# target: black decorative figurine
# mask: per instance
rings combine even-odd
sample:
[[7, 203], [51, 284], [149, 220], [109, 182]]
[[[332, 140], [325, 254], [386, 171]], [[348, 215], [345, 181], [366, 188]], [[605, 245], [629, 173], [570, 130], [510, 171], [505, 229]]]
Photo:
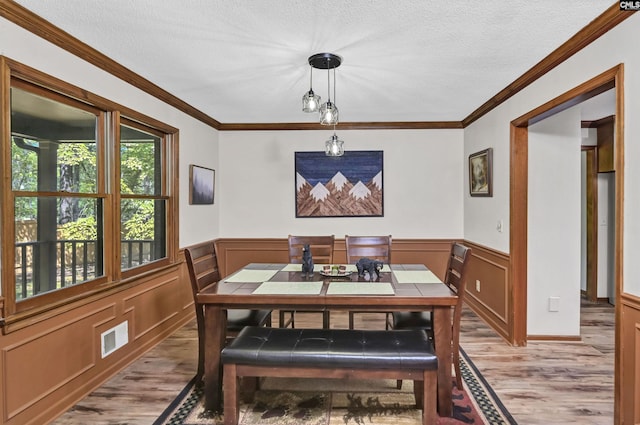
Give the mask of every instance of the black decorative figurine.
[[362, 278], [366, 271], [369, 275], [369, 279], [373, 280], [375, 272], [376, 280], [380, 278], [380, 272], [383, 267], [383, 262], [381, 261], [373, 260], [365, 257], [358, 260], [356, 267], [358, 271], [358, 276]]
[[305, 244], [303, 247], [302, 264], [302, 272], [303, 276], [308, 277], [313, 276], [314, 268], [313, 258], [311, 253], [309, 244]]

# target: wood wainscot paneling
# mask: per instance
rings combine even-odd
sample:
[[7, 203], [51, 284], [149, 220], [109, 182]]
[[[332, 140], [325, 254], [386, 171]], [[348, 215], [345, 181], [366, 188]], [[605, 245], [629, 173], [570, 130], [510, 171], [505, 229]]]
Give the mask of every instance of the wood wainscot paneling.
[[453, 240], [428, 240], [406, 239], [393, 239], [392, 254], [392, 262], [406, 264], [423, 264], [436, 274], [440, 279], [444, 279]]
[[635, 296], [624, 293], [620, 297], [622, 306], [620, 340], [622, 340], [620, 357], [621, 361], [620, 370], [625, 371], [621, 375], [621, 410], [623, 417], [621, 423], [628, 424], [640, 424], [640, 297]]
[[[222, 276], [226, 276], [236, 271], [250, 263], [288, 263], [288, 238], [273, 239], [227, 238], [216, 239], [218, 262]], [[392, 262], [408, 264], [424, 264], [443, 280], [451, 245], [453, 240], [399, 239], [392, 239]], [[346, 263], [346, 251], [344, 239], [336, 239], [334, 245], [334, 263], [341, 264]]]
[[[91, 300], [84, 300], [49, 312], [40, 320], [34, 320], [29, 324], [0, 336], [0, 377], [2, 388], [3, 400], [0, 404], [0, 424], [38, 424], [50, 422], [130, 363], [193, 318], [192, 298], [184, 262], [181, 261], [162, 270], [128, 282]], [[127, 322], [128, 342], [103, 358], [101, 333]]]
[[512, 328], [513, 324], [511, 308], [512, 303], [511, 296], [512, 292], [509, 280], [509, 270], [510, 258], [507, 254], [464, 240], [464, 244], [472, 248], [472, 256], [467, 271], [467, 289], [465, 301], [476, 313], [509, 342], [513, 344], [513, 337]]
[[234, 272], [251, 263], [288, 263], [288, 239], [266, 238], [222, 238], [216, 240], [216, 248], [218, 260], [218, 265], [222, 277], [225, 277]]

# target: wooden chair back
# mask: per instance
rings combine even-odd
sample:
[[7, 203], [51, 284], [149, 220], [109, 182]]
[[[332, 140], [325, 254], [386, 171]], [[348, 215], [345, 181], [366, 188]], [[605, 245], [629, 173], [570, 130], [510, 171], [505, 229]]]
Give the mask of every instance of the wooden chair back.
[[[467, 279], [466, 272], [471, 256], [472, 249], [454, 241], [452, 247], [447, 268], [444, 282], [458, 297], [457, 303], [454, 309], [454, 314], [452, 324], [452, 341], [454, 350], [459, 350], [459, 346], [460, 330], [463, 301], [466, 290]], [[456, 351], [453, 357], [458, 360]], [[457, 373], [460, 371], [456, 369]]]
[[[335, 235], [325, 236], [304, 236], [288, 235], [289, 261], [292, 264], [302, 264], [303, 249], [304, 245], [309, 244], [314, 264], [333, 264], [334, 245]], [[289, 326], [295, 327], [295, 316], [296, 310], [286, 310], [279, 310], [279, 326], [285, 328]], [[330, 312], [325, 310], [321, 311], [298, 310], [296, 311], [309, 313], [307, 312], [321, 313], [323, 318], [323, 328], [329, 328], [330, 324]], [[284, 318], [289, 313], [289, 319]]]
[[204, 340], [204, 333], [205, 329], [204, 322], [204, 306], [198, 303], [196, 297], [197, 293], [204, 288], [219, 281], [220, 277], [214, 241], [208, 241], [193, 245], [184, 249], [184, 253], [190, 280], [195, 307], [199, 346], [199, 356], [197, 376], [203, 376], [204, 370], [204, 357], [205, 353]]
[[298, 264], [302, 263], [303, 247], [305, 244], [309, 244], [311, 253], [315, 264], [333, 264], [334, 242], [335, 238], [334, 235], [326, 236], [300, 236], [288, 235], [289, 257], [289, 262], [293, 264]]
[[[345, 235], [346, 258], [348, 264], [354, 264], [360, 259], [364, 257], [375, 260], [382, 261], [385, 265], [389, 265], [391, 261], [391, 254], [392, 236], [355, 236]], [[349, 311], [349, 329], [354, 329], [355, 325], [355, 311]], [[385, 324], [386, 329], [389, 329], [388, 325], [390, 312], [382, 312], [386, 315]]]
[[387, 266], [391, 261], [391, 254], [392, 236], [352, 236], [346, 235], [345, 240], [347, 263], [353, 264], [361, 258], [365, 257], [384, 262]]

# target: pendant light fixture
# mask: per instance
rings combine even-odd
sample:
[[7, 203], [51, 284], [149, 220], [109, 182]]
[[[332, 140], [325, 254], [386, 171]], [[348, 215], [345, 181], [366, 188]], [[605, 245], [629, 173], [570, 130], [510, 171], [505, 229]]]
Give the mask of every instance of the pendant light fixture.
[[318, 111], [320, 106], [321, 97], [315, 94], [312, 88], [313, 76], [313, 66], [310, 66], [310, 90], [302, 96], [303, 112], [309, 113]]
[[329, 140], [325, 141], [325, 154], [328, 156], [342, 156], [344, 153], [343, 140], [339, 139], [335, 132], [335, 127], [334, 129], [334, 133]]
[[[339, 118], [339, 114], [338, 109], [335, 103], [336, 91], [336, 79], [335, 68], [339, 67], [342, 62], [342, 58], [332, 53], [320, 53], [312, 55], [308, 58], [308, 62], [311, 67], [311, 80], [313, 69], [327, 69], [327, 88], [328, 100], [320, 106], [320, 97], [313, 92], [312, 85], [312, 80], [310, 86], [310, 90], [303, 97], [303, 112], [316, 112], [319, 105], [319, 122], [323, 125], [337, 125]], [[333, 70], [333, 103], [331, 99], [331, 70]]]
[[[327, 70], [327, 91], [328, 97], [327, 102], [323, 103], [318, 109], [314, 109], [320, 104], [320, 97], [315, 94], [312, 89], [312, 80], [310, 86], [310, 90], [303, 97], [303, 112], [314, 112], [319, 109], [319, 122], [323, 125], [330, 125], [334, 126], [334, 134], [325, 144], [325, 151], [328, 156], [340, 156], [344, 154], [343, 141], [339, 139], [335, 132], [335, 127], [339, 121], [339, 112], [335, 103], [336, 93], [336, 74], [335, 70], [342, 62], [342, 58], [336, 54], [330, 53], [320, 53], [312, 55], [308, 58], [308, 62], [311, 67], [311, 76], [314, 68]], [[331, 97], [331, 70], [333, 70], [333, 103]]]

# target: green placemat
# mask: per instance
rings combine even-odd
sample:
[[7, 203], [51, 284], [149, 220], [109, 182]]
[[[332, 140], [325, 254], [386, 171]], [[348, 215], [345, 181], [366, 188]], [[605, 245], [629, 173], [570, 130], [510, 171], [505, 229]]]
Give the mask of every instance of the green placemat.
[[253, 291], [253, 294], [270, 295], [316, 295], [320, 294], [322, 288], [323, 282], [319, 281], [307, 282], [286, 282], [271, 281], [267, 282], [264, 282]]
[[430, 271], [418, 270], [394, 270], [394, 274], [398, 283], [443, 283], [435, 274]]
[[327, 295], [395, 295], [393, 288], [389, 282], [373, 282], [369, 283], [355, 282], [331, 281], [327, 290]]
[[225, 279], [225, 282], [262, 282], [267, 281], [273, 277], [279, 270], [264, 270], [244, 269], [229, 278]]

